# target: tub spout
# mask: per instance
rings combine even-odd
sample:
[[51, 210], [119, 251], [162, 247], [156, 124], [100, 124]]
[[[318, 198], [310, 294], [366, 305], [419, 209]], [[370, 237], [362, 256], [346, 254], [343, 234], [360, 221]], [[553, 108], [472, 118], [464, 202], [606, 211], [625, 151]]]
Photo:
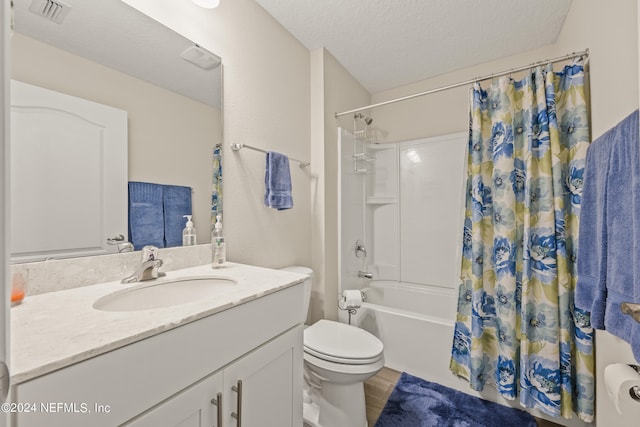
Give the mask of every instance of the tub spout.
[[359, 271], [358, 273], [358, 277], [360, 278], [369, 279], [373, 279], [373, 275], [371, 272]]

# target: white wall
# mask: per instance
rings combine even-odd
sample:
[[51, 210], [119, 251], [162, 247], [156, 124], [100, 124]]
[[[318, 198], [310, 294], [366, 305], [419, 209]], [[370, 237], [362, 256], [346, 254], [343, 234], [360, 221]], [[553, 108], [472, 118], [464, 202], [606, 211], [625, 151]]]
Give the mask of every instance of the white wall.
[[222, 132], [220, 110], [151, 84], [31, 38], [15, 33], [11, 42], [11, 77], [17, 80], [128, 111], [128, 180], [141, 181], [192, 187], [194, 191], [192, 199], [193, 216], [199, 243], [210, 242], [212, 159], [212, 151], [215, 144], [220, 142]]
[[129, 4], [211, 51], [221, 56], [224, 68], [224, 147], [223, 156], [224, 228], [227, 241], [228, 260], [270, 267], [279, 267], [296, 264], [311, 265], [311, 226], [310, 174], [291, 163], [294, 209], [278, 211], [263, 206], [265, 158], [263, 154], [245, 149], [237, 153], [230, 150], [229, 144], [238, 142], [280, 152], [305, 161], [310, 158], [310, 70], [309, 51], [252, 0], [223, 0], [218, 8], [209, 10], [197, 7], [191, 1], [159, 0], [124, 0]]
[[317, 291], [312, 300], [312, 322], [320, 318], [337, 319], [338, 271], [338, 192], [339, 181], [338, 176], [338, 163], [340, 154], [337, 145], [337, 124], [351, 126], [351, 120], [339, 121], [335, 119], [334, 113], [368, 104], [371, 96], [325, 48], [312, 52], [313, 72], [315, 76], [313, 90], [318, 90], [317, 85], [321, 82], [323, 95], [314, 97], [314, 120], [317, 120], [312, 137], [313, 163], [317, 163], [316, 176], [317, 180], [314, 184], [315, 193], [312, 213], [313, 233], [313, 267], [318, 277], [314, 287]]

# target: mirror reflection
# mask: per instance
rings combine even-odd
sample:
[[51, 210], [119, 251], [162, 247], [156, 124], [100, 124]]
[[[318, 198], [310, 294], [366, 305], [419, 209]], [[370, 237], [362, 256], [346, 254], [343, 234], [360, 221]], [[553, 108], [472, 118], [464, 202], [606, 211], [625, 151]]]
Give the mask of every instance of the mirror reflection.
[[[217, 176], [219, 157], [214, 160], [214, 149], [222, 140], [221, 86], [222, 68], [219, 57], [118, 0], [85, 1], [67, 0], [52, 10], [51, 1], [31, 0], [14, 0], [15, 30], [11, 42], [12, 109], [11, 162], [11, 249], [13, 262], [103, 254], [129, 248], [124, 243], [142, 227], [166, 227], [155, 232], [167, 235], [159, 246], [183, 244], [175, 239], [177, 226], [180, 235], [187, 220], [181, 216], [191, 212], [198, 243], [210, 242], [212, 200], [220, 209], [221, 203], [214, 180]], [[175, 194], [179, 193], [177, 217], [166, 222], [146, 220], [153, 217], [145, 212], [130, 220], [128, 186], [130, 182], [152, 184], [167, 190], [164, 203], [173, 203]], [[191, 211], [184, 211], [188, 196]]]

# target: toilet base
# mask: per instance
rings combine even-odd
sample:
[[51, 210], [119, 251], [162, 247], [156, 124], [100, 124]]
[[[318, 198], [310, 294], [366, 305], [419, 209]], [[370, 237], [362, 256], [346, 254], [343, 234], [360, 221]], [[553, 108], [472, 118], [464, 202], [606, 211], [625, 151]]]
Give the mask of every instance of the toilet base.
[[364, 391], [364, 385], [361, 381], [353, 384], [336, 384], [328, 382], [323, 382], [321, 394], [322, 398], [319, 403], [320, 422], [320, 426], [346, 427], [367, 427], [365, 398]]
[[305, 402], [303, 408], [303, 415], [305, 427], [367, 427], [365, 398], [364, 397], [364, 386], [362, 382], [358, 382], [353, 384], [334, 384], [323, 380], [320, 388], [315, 390], [312, 394], [312, 401], [308, 403]]
[[303, 427], [323, 427], [318, 424], [319, 420], [319, 408], [317, 404], [313, 403], [308, 403], [304, 402], [303, 405]]

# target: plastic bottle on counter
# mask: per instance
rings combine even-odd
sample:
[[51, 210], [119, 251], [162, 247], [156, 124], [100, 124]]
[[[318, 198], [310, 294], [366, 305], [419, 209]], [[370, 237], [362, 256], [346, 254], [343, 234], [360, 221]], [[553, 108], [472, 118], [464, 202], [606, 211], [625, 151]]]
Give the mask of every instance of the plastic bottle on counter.
[[184, 229], [183, 230], [183, 235], [182, 242], [183, 246], [191, 246], [197, 244], [196, 231], [193, 223], [191, 219], [193, 215], [184, 215], [183, 217], [188, 218]]
[[224, 266], [226, 262], [226, 252], [225, 239], [222, 234], [222, 228], [221, 215], [216, 215], [216, 221], [212, 235], [211, 243], [212, 245], [212, 269], [220, 268]]

